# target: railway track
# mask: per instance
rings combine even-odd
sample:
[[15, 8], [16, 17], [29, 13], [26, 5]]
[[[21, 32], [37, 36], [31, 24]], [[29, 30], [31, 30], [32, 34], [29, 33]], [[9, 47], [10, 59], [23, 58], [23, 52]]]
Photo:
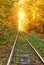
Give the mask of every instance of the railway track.
[[27, 55], [34, 61], [35, 65], [44, 65], [44, 63], [43, 59], [41, 59], [40, 55], [37, 54], [35, 50], [36, 50], [33, 46], [33, 49], [31, 44], [30, 46], [30, 41], [29, 43], [28, 39], [26, 39], [24, 35], [20, 34], [17, 34], [14, 44], [12, 49], [8, 60], [7, 65], [18, 65], [19, 61], [19, 57], [22, 55]]

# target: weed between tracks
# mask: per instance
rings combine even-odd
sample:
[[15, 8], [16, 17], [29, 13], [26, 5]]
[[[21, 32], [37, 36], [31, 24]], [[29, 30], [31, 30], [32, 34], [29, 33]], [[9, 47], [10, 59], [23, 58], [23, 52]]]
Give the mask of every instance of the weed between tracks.
[[29, 45], [23, 37], [21, 36], [22, 37], [18, 37], [18, 39], [16, 45], [14, 54], [12, 62], [12, 65], [16, 65], [14, 64], [19, 62], [20, 55], [26, 55], [26, 54], [30, 56], [28, 57], [31, 57], [33, 61], [36, 61], [34, 62], [39, 64], [37, 65], [42, 65], [39, 59], [38, 58], [38, 57]]

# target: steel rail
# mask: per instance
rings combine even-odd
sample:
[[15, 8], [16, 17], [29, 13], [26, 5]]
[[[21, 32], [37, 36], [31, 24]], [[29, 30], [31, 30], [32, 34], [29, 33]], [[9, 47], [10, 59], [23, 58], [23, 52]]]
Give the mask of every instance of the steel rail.
[[18, 32], [14, 42], [10, 55], [8, 60], [7, 65], [11, 65], [12, 58], [13, 56], [16, 43], [18, 36]]
[[29, 44], [31, 47], [35, 52], [42, 62], [44, 65], [44, 60], [38, 52], [34, 47], [29, 41], [26, 37], [26, 35], [25, 37], [23, 33], [21, 33], [22, 35]]

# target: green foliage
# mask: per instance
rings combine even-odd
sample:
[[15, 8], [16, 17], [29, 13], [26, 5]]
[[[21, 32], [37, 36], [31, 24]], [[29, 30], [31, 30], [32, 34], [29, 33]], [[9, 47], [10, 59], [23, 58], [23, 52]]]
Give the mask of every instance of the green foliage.
[[11, 40], [12, 41], [14, 37], [15, 31], [16, 31], [9, 20], [8, 19], [8, 18], [10, 15], [11, 14], [14, 2], [14, 0], [0, 0], [0, 42], [9, 41]]

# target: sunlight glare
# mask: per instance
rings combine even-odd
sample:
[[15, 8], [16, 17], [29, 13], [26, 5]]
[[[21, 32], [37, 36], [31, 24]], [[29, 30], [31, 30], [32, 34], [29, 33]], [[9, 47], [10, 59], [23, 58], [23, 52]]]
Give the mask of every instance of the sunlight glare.
[[25, 0], [19, 0], [19, 2], [21, 5], [24, 1]]
[[18, 21], [18, 31], [21, 31], [22, 27], [22, 21], [24, 18], [24, 12], [20, 9], [18, 13], [19, 20]]

